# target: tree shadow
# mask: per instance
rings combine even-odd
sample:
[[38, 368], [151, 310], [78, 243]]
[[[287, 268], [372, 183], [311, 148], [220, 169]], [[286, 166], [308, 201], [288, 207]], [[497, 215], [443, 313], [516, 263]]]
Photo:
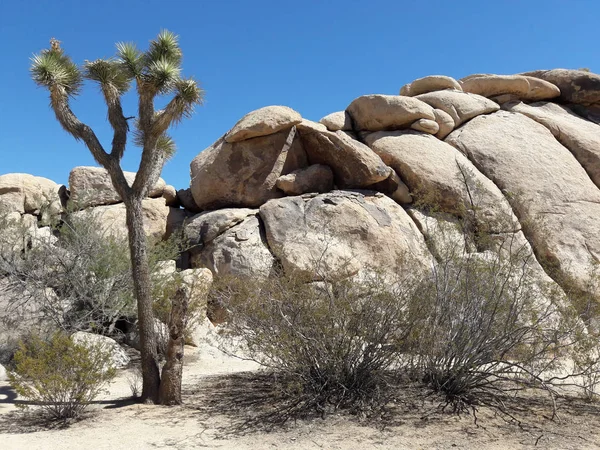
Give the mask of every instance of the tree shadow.
[[216, 427], [221, 433], [229, 435], [242, 435], [254, 432], [269, 431], [276, 427], [284, 427], [291, 418], [296, 419], [290, 413], [296, 408], [297, 402], [289, 398], [281, 388], [281, 380], [275, 374], [266, 372], [242, 372], [233, 374], [212, 376], [206, 378], [196, 386], [184, 386], [183, 395], [185, 400], [184, 409], [192, 412], [201, 422], [205, 422], [217, 415], [226, 419], [224, 425]]
[[395, 387], [388, 403], [365, 417], [346, 410], [326, 415], [314, 409], [306, 409], [286, 391], [283, 378], [270, 372], [243, 372], [233, 374], [208, 377], [195, 386], [184, 386], [184, 405], [181, 411], [187, 417], [195, 417], [201, 423], [211, 423], [221, 438], [225, 438], [276, 431], [286, 431], [320, 419], [332, 420], [332, 424], [339, 420], [350, 420], [354, 425], [371, 427], [383, 431], [404, 427], [438, 430], [442, 427], [475, 436], [479, 433], [499, 433], [503, 435], [522, 434], [523, 442], [530, 444], [550, 442], [556, 437], [587, 445], [596, 438], [577, 431], [585, 427], [585, 423], [593, 423], [600, 414], [600, 404], [588, 403], [577, 397], [566, 396], [554, 399], [556, 412], [551, 398], [538, 390], [521, 390], [517, 392], [499, 393], [496, 399], [503, 408], [480, 405], [470, 413], [458, 415], [449, 408], [444, 409], [444, 397], [431, 391], [421, 384], [408, 382]]
[[[8, 385], [4, 386], [0, 386], [0, 404], [12, 404], [18, 406], [42, 406], [48, 403], [32, 401], [18, 399], [18, 396], [15, 390], [11, 386]], [[103, 409], [116, 409], [132, 405], [138, 403], [140, 399], [133, 397], [124, 397], [126, 398], [99, 400], [90, 401], [89, 405], [108, 405]]]
[[289, 429], [303, 422], [327, 419], [331, 417], [350, 419], [360, 425], [381, 428], [402, 423], [400, 416], [395, 412], [399, 405], [409, 407], [404, 400], [397, 397], [399, 390], [392, 389], [381, 405], [374, 404], [368, 408], [355, 410], [347, 409], [336, 409], [335, 404], [324, 408], [314, 402], [314, 398], [309, 395], [303, 395], [299, 386], [294, 384], [294, 380], [281, 374], [267, 371], [251, 371], [207, 377], [195, 386], [184, 386], [183, 396], [184, 402], [183, 409], [188, 417], [190, 411], [202, 423], [220, 417], [222, 424], [215, 426], [218, 432], [224, 436], [241, 436], [249, 434]]
[[[57, 419], [49, 418], [41, 407], [46, 403], [18, 399], [18, 395], [12, 387], [8, 386], [0, 386], [0, 404], [12, 404], [20, 409], [3, 414], [0, 414], [0, 434], [5, 433], [30, 433], [45, 430], [65, 429], [73, 424], [90, 417], [94, 412], [89, 410], [85, 411], [78, 417], [74, 419]], [[126, 407], [140, 402], [138, 398], [129, 397], [125, 398], [100, 400], [95, 400], [89, 403], [91, 405], [106, 405], [101, 409], [116, 409]], [[34, 407], [30, 409], [27, 407]]]

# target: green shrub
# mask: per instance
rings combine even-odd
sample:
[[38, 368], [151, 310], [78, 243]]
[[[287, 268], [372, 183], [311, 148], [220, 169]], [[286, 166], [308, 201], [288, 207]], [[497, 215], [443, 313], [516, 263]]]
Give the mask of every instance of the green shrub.
[[282, 384], [285, 395], [292, 399], [294, 413], [317, 411], [321, 413], [339, 408], [344, 408], [363, 413], [384, 402], [386, 390], [392, 378], [390, 370], [398, 360], [398, 356], [411, 329], [406, 317], [407, 294], [400, 283], [386, 286], [381, 276], [371, 276], [360, 284], [344, 281], [311, 283], [306, 280], [291, 276], [260, 281], [245, 279], [233, 279], [219, 280], [214, 287], [209, 300], [225, 306], [230, 311], [230, 321], [227, 327], [232, 336], [239, 338], [247, 357], [283, 376], [287, 383]]
[[48, 342], [34, 336], [26, 342], [22, 342], [14, 357], [14, 371], [9, 373], [10, 383], [19, 395], [38, 405], [53, 419], [63, 419], [77, 417], [101, 391], [104, 385], [115, 376], [115, 370], [110, 364], [110, 353], [102, 347], [76, 344], [67, 334], [55, 333]]

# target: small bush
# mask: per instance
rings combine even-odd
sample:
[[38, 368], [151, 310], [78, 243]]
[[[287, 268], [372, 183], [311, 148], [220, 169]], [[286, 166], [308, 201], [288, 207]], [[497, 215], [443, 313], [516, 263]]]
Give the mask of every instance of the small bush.
[[229, 333], [240, 339], [249, 358], [283, 375], [287, 382], [283, 387], [285, 395], [292, 399], [294, 413], [316, 411], [320, 413], [339, 408], [345, 408], [358, 412], [366, 412], [371, 408], [385, 402], [385, 393], [391, 379], [390, 370], [398, 360], [398, 355], [411, 330], [406, 318], [407, 292], [403, 291], [401, 284], [386, 285], [380, 277], [373, 276], [359, 284], [346, 281], [311, 283], [293, 276], [260, 281], [250, 280], [221, 280], [212, 291], [210, 300], [226, 306], [230, 312]]
[[139, 398], [141, 394], [142, 390], [142, 376], [141, 367], [138, 366], [128, 373], [126, 377], [131, 393], [133, 398]]
[[110, 354], [101, 346], [87, 346], [76, 344], [67, 334], [55, 333], [48, 342], [34, 336], [26, 342], [22, 342], [14, 357], [14, 371], [9, 373], [10, 383], [19, 395], [38, 405], [53, 419], [76, 418], [100, 392], [105, 384], [115, 376], [115, 369], [110, 366]]
[[[488, 188], [480, 184], [472, 169], [457, 163], [457, 180], [464, 189], [463, 201], [457, 205], [444, 203], [438, 192], [421, 192], [413, 206], [428, 246], [435, 260], [432, 275], [421, 280], [415, 292], [410, 321], [415, 324], [408, 356], [412, 363], [411, 372], [428, 386], [445, 397], [447, 406], [456, 412], [475, 409], [476, 405], [496, 406], [503, 410], [502, 397], [507, 393], [527, 387], [541, 388], [554, 395], [556, 384], [565, 383], [569, 375], [565, 373], [575, 345], [582, 337], [582, 323], [564, 291], [543, 270], [521, 230], [531, 231], [534, 224], [530, 221], [518, 221], [507, 204], [490, 205]], [[519, 201], [519, 196], [509, 192], [507, 199], [512, 203]]]
[[590, 402], [597, 402], [600, 398], [600, 324], [598, 310], [598, 303], [595, 299], [600, 298], [600, 275], [598, 263], [594, 263], [591, 269], [587, 285], [583, 293], [577, 288], [566, 289], [570, 300], [575, 307], [585, 325], [581, 330], [577, 339], [572, 353], [573, 363], [573, 375], [580, 380], [580, 387], [584, 398]]

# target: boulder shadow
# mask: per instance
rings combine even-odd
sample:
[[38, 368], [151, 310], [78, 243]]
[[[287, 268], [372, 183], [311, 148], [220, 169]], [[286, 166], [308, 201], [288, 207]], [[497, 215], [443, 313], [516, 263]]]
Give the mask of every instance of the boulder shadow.
[[17, 398], [17, 394], [12, 387], [7, 385], [8, 386], [1, 386], [0, 389], [0, 404], [17, 404], [18, 400], [16, 400]]

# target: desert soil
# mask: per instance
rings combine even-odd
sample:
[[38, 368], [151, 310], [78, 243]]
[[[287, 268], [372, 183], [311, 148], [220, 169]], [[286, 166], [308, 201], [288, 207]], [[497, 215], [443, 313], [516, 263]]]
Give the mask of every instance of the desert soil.
[[507, 399], [520, 424], [498, 414], [492, 409], [480, 407], [476, 422], [471, 414], [458, 416], [440, 410], [437, 402], [407, 393], [400, 395], [398, 403], [391, 405], [384, 417], [368, 421], [346, 414], [332, 414], [322, 418], [288, 421], [285, 425], [269, 428], [267, 424], [249, 420], [260, 416], [261, 407], [269, 402], [268, 377], [258, 375], [256, 364], [228, 356], [213, 347], [188, 348], [184, 379], [185, 406], [179, 407], [146, 406], [132, 402], [129, 381], [134, 373], [133, 369], [121, 371], [106, 393], [91, 407], [83, 419], [63, 426], [49, 427], [39, 422], [35, 414], [23, 414], [14, 406], [19, 400], [6, 382], [0, 382], [0, 449], [48, 450], [57, 449], [145, 449], [162, 448], [185, 449], [361, 449], [517, 449], [532, 448], [555, 449], [585, 449], [600, 448], [600, 406], [573, 399], [558, 401], [558, 418], [552, 419], [551, 401], [542, 395], [526, 395], [512, 400]]

